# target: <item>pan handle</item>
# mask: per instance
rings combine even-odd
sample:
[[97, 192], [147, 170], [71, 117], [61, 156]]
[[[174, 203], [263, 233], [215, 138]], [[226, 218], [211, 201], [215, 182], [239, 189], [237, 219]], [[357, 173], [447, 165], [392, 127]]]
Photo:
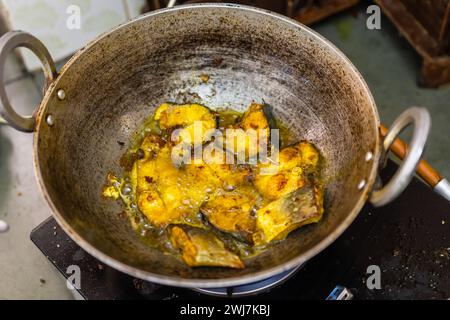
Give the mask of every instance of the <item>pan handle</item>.
[[377, 207], [382, 206], [390, 202], [399, 196], [409, 184], [415, 173], [416, 168], [421, 158], [427, 140], [431, 125], [431, 118], [429, 113], [426, 108], [412, 107], [405, 111], [395, 120], [384, 139], [383, 144], [383, 150], [386, 154], [398, 135], [409, 125], [413, 123], [414, 129], [412, 139], [407, 154], [396, 173], [392, 178], [382, 189], [373, 191], [370, 197], [370, 202]]
[[[45, 90], [47, 89], [57, 76], [56, 68], [53, 60], [50, 54], [42, 42], [33, 36], [23, 31], [11, 31], [0, 37], [0, 75], [4, 74], [5, 65], [7, 56], [15, 49], [19, 47], [24, 47], [30, 50], [39, 58], [43, 65], [43, 69], [45, 77]], [[36, 120], [34, 115], [26, 117], [19, 114], [12, 108], [6, 93], [5, 87], [2, 83], [0, 86], [0, 115], [3, 119], [0, 118], [0, 123], [5, 122], [20, 131], [29, 132], [34, 132]]]

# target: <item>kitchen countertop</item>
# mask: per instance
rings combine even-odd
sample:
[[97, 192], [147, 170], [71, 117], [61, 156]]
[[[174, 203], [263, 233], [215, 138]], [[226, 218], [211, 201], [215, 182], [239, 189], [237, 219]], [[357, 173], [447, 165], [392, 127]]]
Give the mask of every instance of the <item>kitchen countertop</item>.
[[[344, 52], [362, 73], [374, 95], [383, 123], [389, 126], [400, 113], [409, 106], [418, 105], [427, 107], [432, 115], [433, 123], [425, 158], [446, 177], [450, 177], [450, 130], [448, 126], [450, 122], [450, 86], [437, 90], [420, 88], [416, 85], [420, 67], [420, 59], [413, 50], [384, 16], [382, 18], [382, 30], [367, 30], [365, 8], [361, 5], [358, 9], [341, 14], [316, 25], [313, 28], [327, 38]], [[9, 231], [0, 235], [0, 299], [71, 299], [73, 294], [67, 289], [63, 279], [51, 264], [31, 242], [29, 236], [32, 229], [52, 214], [40, 194], [33, 171], [32, 156], [32, 135], [18, 132], [8, 126], [0, 125], [0, 219], [9, 223]], [[27, 74], [17, 61], [11, 56], [4, 78], [11, 104], [24, 113], [30, 114], [41, 98], [42, 74]]]

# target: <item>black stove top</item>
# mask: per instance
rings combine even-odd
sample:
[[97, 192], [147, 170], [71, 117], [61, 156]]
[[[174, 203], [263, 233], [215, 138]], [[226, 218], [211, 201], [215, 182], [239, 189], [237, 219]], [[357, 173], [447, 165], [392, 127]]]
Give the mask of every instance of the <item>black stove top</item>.
[[[281, 300], [296, 299], [325, 299], [337, 285], [346, 286], [356, 299], [450, 299], [450, 204], [417, 179], [415, 178], [405, 192], [393, 203], [381, 208], [374, 208], [368, 203], [363, 209], [356, 220], [341, 237], [325, 250], [297, 271], [290, 274], [287, 280], [276, 287], [249, 299]], [[70, 275], [66, 273], [68, 266], [79, 265], [81, 272], [81, 285], [80, 294], [87, 299], [149, 299], [153, 300], [170, 299], [215, 299], [202, 293], [187, 289], [162, 286], [133, 278], [109, 267], [95, 259], [78, 246], [62, 231], [53, 218], [49, 218], [31, 232], [31, 240], [66, 278]], [[375, 272], [369, 266], [379, 266], [381, 289], [369, 289], [365, 281]], [[382, 172], [382, 179], [388, 179], [398, 168], [391, 160]], [[228, 288], [225, 292], [232, 296], [240, 288]]]

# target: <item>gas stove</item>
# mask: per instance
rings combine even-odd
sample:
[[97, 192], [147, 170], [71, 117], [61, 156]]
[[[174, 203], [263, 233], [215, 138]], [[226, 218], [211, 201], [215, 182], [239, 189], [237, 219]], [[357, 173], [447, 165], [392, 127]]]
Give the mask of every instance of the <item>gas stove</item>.
[[[237, 287], [209, 289], [187, 289], [163, 286], [131, 277], [105, 265], [84, 251], [64, 233], [53, 218], [49, 218], [31, 232], [31, 240], [60, 272], [66, 279], [72, 274], [69, 267], [74, 265], [79, 266], [81, 273], [81, 281], [78, 293], [87, 300], [108, 299], [192, 300], [213, 299], [220, 297], [246, 297], [246, 299], [283, 300], [326, 299], [335, 288], [343, 289], [356, 299], [450, 299], [450, 204], [419, 180], [415, 178], [403, 194], [391, 204], [381, 208], [375, 208], [369, 204], [364, 207], [358, 217], [345, 233], [330, 246], [304, 265], [267, 280], [245, 286]], [[398, 167], [390, 160], [381, 175], [382, 181], [390, 178]]]

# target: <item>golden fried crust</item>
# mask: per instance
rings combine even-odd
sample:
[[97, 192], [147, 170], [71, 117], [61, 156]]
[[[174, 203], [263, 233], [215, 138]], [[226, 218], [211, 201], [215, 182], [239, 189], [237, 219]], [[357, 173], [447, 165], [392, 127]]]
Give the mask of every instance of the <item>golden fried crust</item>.
[[249, 108], [245, 113], [242, 118], [240, 122], [240, 126], [245, 130], [249, 129], [258, 130], [269, 130], [269, 124], [268, 120], [264, 111], [264, 106], [260, 104], [252, 103]]
[[284, 239], [290, 232], [304, 225], [317, 222], [322, 218], [323, 210], [319, 198], [322, 198], [322, 189], [308, 183], [303, 187], [270, 203], [257, 211], [257, 226], [260, 233], [254, 234], [254, 242], [259, 245], [268, 243], [272, 241]]
[[171, 229], [170, 239], [174, 248], [180, 250], [184, 261], [191, 267], [209, 266], [226, 267], [241, 269], [245, 267], [244, 264], [238, 256], [226, 249], [224, 243], [210, 232], [199, 229], [190, 229], [186, 230], [176, 226]]
[[217, 196], [207, 202], [201, 207], [201, 211], [212, 225], [221, 231], [229, 233], [247, 242], [252, 242], [252, 235], [256, 229], [256, 221], [252, 211], [258, 196], [252, 188], [246, 187], [240, 187], [231, 192], [227, 192]]
[[198, 214], [200, 207], [203, 203], [207, 194], [208, 183], [203, 179], [198, 179], [197, 172], [182, 170], [174, 166], [171, 160], [170, 148], [167, 145], [159, 149], [159, 153], [152, 158], [137, 160], [133, 168], [131, 175], [131, 182], [136, 185], [136, 195], [138, 207], [142, 213], [146, 216], [153, 225], [160, 227], [164, 227], [173, 224], [183, 223], [195, 226], [201, 226], [202, 224]]
[[[177, 105], [167, 104], [163, 104], [156, 110], [154, 118], [158, 122], [161, 129], [183, 128], [179, 133], [178, 142], [183, 142], [193, 144], [201, 144], [210, 139], [211, 130], [216, 128], [217, 121], [216, 120], [216, 116], [207, 108], [198, 104]], [[201, 134], [195, 136], [196, 125]]]
[[258, 172], [255, 174], [254, 185], [260, 194], [269, 199], [274, 200], [284, 196], [304, 186], [309, 173], [317, 171], [319, 162], [319, 154], [316, 148], [309, 143], [305, 142], [301, 142], [296, 145], [284, 148], [279, 153], [279, 159], [277, 164], [260, 164]]
[[252, 130], [255, 134], [254, 136], [245, 136], [245, 153], [246, 158], [253, 158], [260, 154], [264, 151], [265, 154], [269, 150], [261, 150], [262, 142], [263, 140], [267, 149], [269, 145], [270, 129], [269, 122], [266, 115], [264, 111], [264, 106], [260, 104], [252, 103], [249, 108], [244, 114], [238, 126], [248, 133], [248, 130]]

